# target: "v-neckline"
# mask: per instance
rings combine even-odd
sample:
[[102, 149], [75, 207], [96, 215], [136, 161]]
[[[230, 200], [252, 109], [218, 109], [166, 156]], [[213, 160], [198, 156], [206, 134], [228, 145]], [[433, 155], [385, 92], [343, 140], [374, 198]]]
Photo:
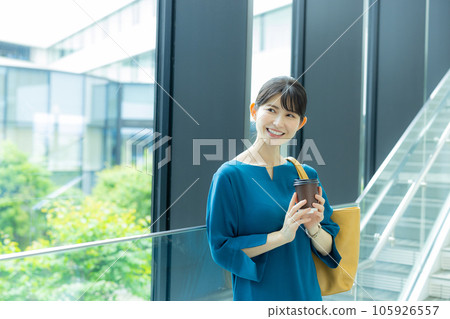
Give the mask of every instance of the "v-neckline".
[[274, 171], [274, 167], [271, 167], [272, 171], [272, 176], [271, 176], [269, 171], [267, 166], [266, 168], [265, 166], [266, 171], [268, 175], [271, 180], [272, 181], [273, 181]]
[[289, 162], [288, 160], [283, 164], [278, 165], [270, 167], [272, 168], [272, 176], [270, 176], [270, 174], [266, 167], [264, 166], [260, 166], [246, 163], [239, 161], [235, 159], [234, 161], [243, 165], [251, 166], [254, 167], [263, 168], [267, 176], [269, 177], [270, 181], [274, 181], [274, 173], [275, 169], [274, 168], [278, 167], [287, 166]]

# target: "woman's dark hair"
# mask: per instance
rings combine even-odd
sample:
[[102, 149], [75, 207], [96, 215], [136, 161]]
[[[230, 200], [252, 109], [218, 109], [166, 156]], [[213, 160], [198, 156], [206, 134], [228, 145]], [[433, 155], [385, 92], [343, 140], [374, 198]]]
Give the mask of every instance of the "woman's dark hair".
[[256, 98], [255, 105], [256, 109], [265, 104], [274, 96], [281, 93], [281, 97], [280, 99], [281, 105], [286, 111], [293, 112], [299, 115], [302, 120], [304, 118], [306, 111], [307, 97], [306, 92], [303, 86], [293, 78], [288, 76], [280, 76], [271, 79], [263, 84]]

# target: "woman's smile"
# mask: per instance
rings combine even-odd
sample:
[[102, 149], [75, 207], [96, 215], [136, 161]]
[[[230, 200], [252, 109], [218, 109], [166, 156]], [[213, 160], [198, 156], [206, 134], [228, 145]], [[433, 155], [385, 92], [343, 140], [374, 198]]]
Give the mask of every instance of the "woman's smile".
[[267, 128], [266, 129], [267, 133], [268, 131], [269, 136], [273, 137], [274, 138], [278, 138], [284, 135], [286, 133], [283, 133], [279, 131], [273, 129]]

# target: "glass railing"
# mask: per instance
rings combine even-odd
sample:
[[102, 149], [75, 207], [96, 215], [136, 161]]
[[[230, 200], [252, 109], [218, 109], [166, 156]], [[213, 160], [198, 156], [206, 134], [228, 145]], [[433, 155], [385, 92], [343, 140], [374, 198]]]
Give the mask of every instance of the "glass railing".
[[86, 248], [82, 245], [66, 246], [58, 248], [53, 251], [45, 249], [14, 254], [2, 255], [4, 260], [0, 260], [0, 301], [65, 301], [88, 300], [106, 301], [111, 300], [148, 300], [150, 296], [151, 272], [151, 257], [152, 239], [142, 239], [134, 242], [131, 241], [98, 245], [89, 244]]
[[425, 105], [405, 132], [399, 141], [373, 177], [357, 201], [361, 208], [361, 218], [363, 228], [387, 193], [392, 191], [396, 186], [395, 181], [409, 182], [414, 180], [427, 158], [434, 151], [434, 147], [449, 121], [448, 98], [449, 86], [450, 86], [448, 73], [433, 93], [431, 98]]
[[[230, 276], [212, 261], [206, 238], [206, 232], [203, 226], [169, 232], [165, 232], [45, 249], [0, 255], [0, 300], [5, 301], [19, 300], [24, 301], [62, 301], [94, 300], [98, 301], [121, 300], [225, 300], [232, 299]], [[158, 282], [156, 286], [152, 282], [154, 275]], [[162, 271], [164, 276], [156, 277]]]
[[413, 280], [412, 276], [418, 276], [412, 270], [416, 262], [427, 253], [425, 244], [431, 235], [431, 230], [440, 216], [449, 213], [443, 209], [450, 193], [450, 71], [443, 79], [412, 123], [381, 166], [357, 201], [361, 209], [361, 233], [360, 262], [354, 287], [351, 292], [324, 298], [326, 300], [397, 300], [402, 293], [406, 283]]

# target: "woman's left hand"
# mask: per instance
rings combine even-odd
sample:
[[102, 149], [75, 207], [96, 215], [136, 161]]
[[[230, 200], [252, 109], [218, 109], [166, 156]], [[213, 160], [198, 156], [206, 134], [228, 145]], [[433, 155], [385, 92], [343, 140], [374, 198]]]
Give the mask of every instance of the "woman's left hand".
[[317, 208], [316, 209], [313, 213], [307, 214], [307, 217], [311, 219], [310, 220], [309, 222], [304, 223], [305, 228], [309, 230], [313, 228], [314, 229], [316, 229], [316, 227], [324, 218], [324, 208], [325, 200], [322, 196], [322, 189], [323, 188], [319, 187], [319, 194], [316, 194], [315, 197], [317, 199], [318, 203], [314, 203], [312, 204], [313, 208]]

